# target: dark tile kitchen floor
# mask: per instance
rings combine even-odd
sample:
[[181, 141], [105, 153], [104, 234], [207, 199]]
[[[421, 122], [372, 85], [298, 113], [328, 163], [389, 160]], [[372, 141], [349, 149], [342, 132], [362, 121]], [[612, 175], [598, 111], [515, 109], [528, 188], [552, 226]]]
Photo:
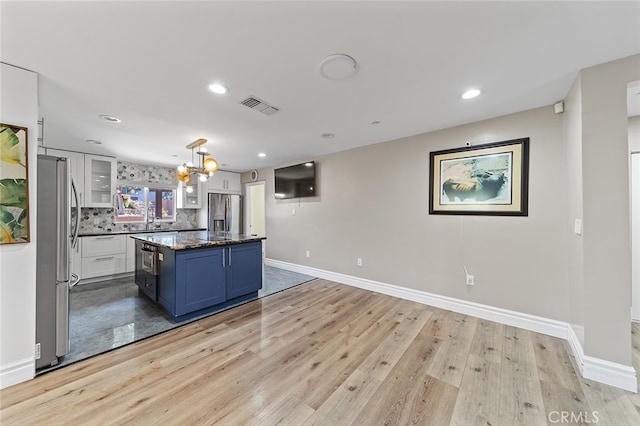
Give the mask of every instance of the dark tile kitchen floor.
[[[55, 369], [92, 356], [151, 336], [201, 318], [197, 317], [183, 322], [176, 322], [157, 305], [140, 293], [132, 276], [118, 279], [75, 286], [70, 292], [70, 353], [63, 357], [58, 365], [39, 371], [41, 373]], [[315, 279], [313, 277], [265, 265], [263, 289], [259, 296], [263, 297]], [[204, 317], [213, 313], [207, 313]]]

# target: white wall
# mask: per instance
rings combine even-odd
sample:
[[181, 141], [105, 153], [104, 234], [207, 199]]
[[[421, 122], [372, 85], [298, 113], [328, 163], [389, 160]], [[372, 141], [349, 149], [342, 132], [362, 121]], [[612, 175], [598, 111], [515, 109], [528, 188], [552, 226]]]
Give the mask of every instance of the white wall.
[[640, 323], [640, 116], [629, 117], [628, 124], [629, 151], [634, 153], [631, 156], [631, 195], [632, 207], [631, 211], [632, 219], [632, 312], [632, 320]]
[[0, 389], [33, 378], [35, 370], [34, 356], [35, 334], [36, 228], [36, 175], [38, 126], [38, 113], [37, 74], [5, 64], [0, 63], [0, 122], [28, 127], [29, 203], [30, 227], [30, 243], [0, 245]]
[[[502, 117], [351, 150], [318, 158], [300, 159], [317, 161], [319, 196], [311, 199], [274, 200], [273, 169], [262, 169], [259, 174], [266, 179], [267, 258], [307, 266], [563, 321], [569, 321], [565, 224], [565, 154], [562, 138], [562, 115], [555, 115], [551, 106]], [[452, 216], [430, 215], [428, 209], [429, 152], [462, 146], [469, 140], [477, 144], [530, 136], [529, 217]], [[477, 282], [473, 288], [466, 287], [462, 259]], [[364, 259], [362, 268], [355, 265], [358, 257]], [[306, 249], [312, 254], [305, 258]]]
[[566, 152], [566, 170], [567, 206], [566, 219], [568, 252], [567, 261], [567, 271], [569, 283], [569, 321], [580, 342], [584, 347], [584, 281], [583, 240], [581, 236], [571, 232], [574, 228], [575, 220], [582, 220], [583, 216], [582, 205], [582, 116], [581, 79], [579, 74], [564, 100], [563, 127], [563, 135]]
[[585, 327], [584, 350], [586, 355], [627, 366], [631, 366], [631, 260], [629, 184], [629, 159], [627, 101], [627, 84], [640, 78], [640, 54], [632, 57], [585, 69], [581, 73], [582, 120], [582, 175], [584, 232], [583, 237], [584, 261], [584, 309]]
[[629, 149], [631, 151], [640, 151], [640, 116], [636, 116], [632, 117], [629, 117], [628, 122], [628, 127]]

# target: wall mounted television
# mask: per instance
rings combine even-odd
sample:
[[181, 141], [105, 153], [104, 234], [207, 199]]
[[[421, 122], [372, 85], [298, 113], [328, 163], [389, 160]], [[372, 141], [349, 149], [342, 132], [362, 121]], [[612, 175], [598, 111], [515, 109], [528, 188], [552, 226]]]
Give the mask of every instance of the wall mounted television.
[[316, 185], [315, 162], [312, 161], [277, 169], [274, 170], [275, 179], [275, 199], [286, 199], [308, 197], [312, 197], [316, 195]]

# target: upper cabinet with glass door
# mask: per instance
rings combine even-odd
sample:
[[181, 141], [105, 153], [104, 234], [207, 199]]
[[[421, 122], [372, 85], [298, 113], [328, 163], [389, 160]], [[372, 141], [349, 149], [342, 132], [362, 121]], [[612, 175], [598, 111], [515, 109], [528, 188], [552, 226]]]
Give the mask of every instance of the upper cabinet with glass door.
[[85, 191], [84, 189], [85, 200], [84, 207], [114, 207], [114, 198], [116, 191], [116, 184], [117, 162], [116, 158], [102, 156], [89, 154], [85, 154]]
[[177, 208], [185, 208], [198, 209], [202, 207], [203, 194], [203, 190], [207, 182], [201, 182], [198, 178], [193, 178], [186, 182], [179, 182], [177, 192]]

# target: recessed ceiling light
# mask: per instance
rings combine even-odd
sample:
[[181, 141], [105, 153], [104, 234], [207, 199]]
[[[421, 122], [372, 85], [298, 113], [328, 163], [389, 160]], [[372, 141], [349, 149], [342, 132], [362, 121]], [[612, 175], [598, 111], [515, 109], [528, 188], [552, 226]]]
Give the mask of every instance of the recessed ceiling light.
[[474, 98], [478, 96], [481, 93], [480, 90], [476, 89], [470, 89], [466, 91], [461, 95], [462, 99], [466, 99], [465, 100]]
[[208, 86], [209, 90], [217, 94], [224, 94], [228, 92], [228, 88], [223, 85], [219, 83], [213, 83]]
[[109, 115], [100, 115], [99, 117], [107, 121], [116, 123], [120, 123], [122, 120], [117, 117]]
[[326, 139], [330, 139], [335, 137], [335, 134], [333, 133], [323, 133], [321, 136], [321, 137]]
[[261, 157], [265, 157], [267, 156], [266, 153], [259, 153], [258, 156]]
[[382, 122], [375, 120], [377, 121], [373, 121], [372, 120], [371, 125], [378, 125]]
[[228, 163], [222, 163], [221, 166], [223, 167], [227, 167], [231, 165]]
[[87, 143], [99, 145], [103, 143], [102, 142], [97, 140], [89, 139], [86, 140]]

